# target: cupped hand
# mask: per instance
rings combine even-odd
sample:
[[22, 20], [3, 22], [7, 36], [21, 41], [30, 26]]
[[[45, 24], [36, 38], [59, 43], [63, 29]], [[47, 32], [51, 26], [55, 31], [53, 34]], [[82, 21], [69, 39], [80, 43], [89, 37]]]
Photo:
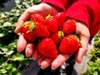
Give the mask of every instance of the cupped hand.
[[24, 12], [19, 18], [16, 24], [16, 27], [15, 32], [18, 33], [19, 33], [20, 28], [24, 25], [22, 24], [29, 19], [31, 15], [37, 13], [35, 14], [40, 14], [44, 16], [47, 16], [49, 14], [54, 14], [58, 11], [56, 9], [49, 5], [45, 3], [40, 3], [42, 4], [34, 5], [31, 7], [25, 10]]
[[[87, 52], [88, 48], [88, 43], [90, 35], [88, 28], [82, 23], [78, 22], [76, 22], [76, 34], [77, 32], [80, 36], [81, 48], [80, 47], [76, 57], [76, 62], [81, 63], [82, 60], [84, 56]], [[65, 61], [67, 61], [71, 56], [72, 55], [64, 54], [66, 55], [60, 54], [59, 54], [55, 60], [53, 60], [50, 64], [50, 60], [48, 60], [41, 62], [41, 65], [43, 69], [47, 68], [51, 63], [51, 69], [54, 70], [55, 70], [59, 67], [65, 63]], [[44, 64], [44, 62], [45, 62], [45, 63]]]

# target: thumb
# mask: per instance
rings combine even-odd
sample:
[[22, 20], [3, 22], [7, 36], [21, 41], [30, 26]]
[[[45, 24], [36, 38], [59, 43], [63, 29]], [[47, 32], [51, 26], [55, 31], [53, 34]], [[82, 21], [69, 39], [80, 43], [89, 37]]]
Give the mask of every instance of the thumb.
[[19, 20], [16, 24], [16, 26], [15, 33], [19, 33], [21, 30], [22, 25], [23, 26], [24, 21], [20, 21], [19, 23]]
[[81, 63], [83, 59], [83, 58], [86, 54], [87, 53], [87, 49], [81, 48], [80, 47], [78, 54], [76, 58], [76, 62], [79, 63]]

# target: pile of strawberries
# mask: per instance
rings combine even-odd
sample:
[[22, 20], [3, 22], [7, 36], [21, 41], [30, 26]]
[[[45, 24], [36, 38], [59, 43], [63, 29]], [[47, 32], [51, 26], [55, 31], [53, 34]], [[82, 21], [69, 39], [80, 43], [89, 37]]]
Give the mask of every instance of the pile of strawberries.
[[[20, 30], [21, 33], [23, 33], [24, 37], [27, 41], [27, 42], [35, 44], [34, 45], [34, 50], [36, 50], [44, 57], [54, 59], [56, 58], [58, 54], [72, 54], [78, 51], [80, 47], [80, 43], [78, 37], [75, 35], [74, 34], [76, 30], [76, 28], [75, 21], [73, 20], [66, 20], [64, 15], [65, 14], [61, 12], [61, 13], [56, 14], [55, 16], [49, 15], [45, 17], [43, 17], [43, 16], [39, 14], [35, 14], [31, 15], [30, 20], [26, 21], [23, 25], [23, 26]], [[29, 54], [28, 56], [30, 56]]]

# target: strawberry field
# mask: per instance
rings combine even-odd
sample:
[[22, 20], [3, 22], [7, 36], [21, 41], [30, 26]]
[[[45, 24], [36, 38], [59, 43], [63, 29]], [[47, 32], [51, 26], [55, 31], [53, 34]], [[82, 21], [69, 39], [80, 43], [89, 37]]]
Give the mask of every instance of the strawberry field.
[[[30, 58], [25, 58], [23, 54], [20, 54], [18, 51], [17, 53], [16, 46], [16, 42], [18, 38], [18, 34], [17, 36], [14, 32], [15, 26], [15, 24], [19, 17], [23, 12], [26, 9], [32, 6], [32, 4], [31, 0], [15, 0], [16, 2], [16, 6], [9, 12], [4, 12], [0, 11], [0, 75], [21, 75], [21, 72], [30, 60], [33, 60]], [[88, 69], [86, 73], [83, 75], [99, 75], [100, 73], [100, 32], [98, 32], [98, 34], [94, 37], [94, 41], [93, 48], [92, 48], [90, 53], [89, 53], [91, 57], [90, 61], [88, 63]], [[36, 1], [38, 0], [34, 0], [32, 1]]]

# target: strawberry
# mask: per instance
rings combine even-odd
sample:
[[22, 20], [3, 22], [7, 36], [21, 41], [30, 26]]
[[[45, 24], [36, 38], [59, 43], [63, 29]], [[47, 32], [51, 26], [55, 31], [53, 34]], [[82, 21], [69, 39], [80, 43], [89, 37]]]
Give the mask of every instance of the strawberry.
[[44, 24], [45, 24], [45, 21], [43, 16], [39, 14], [34, 14], [30, 16], [32, 17], [31, 18], [34, 23], [35, 28], [32, 29], [35, 34], [36, 37], [45, 37], [49, 36], [49, 32], [47, 28]]
[[55, 17], [58, 21], [59, 30], [60, 29], [62, 29], [63, 24], [65, 21], [66, 17], [64, 12], [60, 12], [56, 14]]
[[44, 23], [45, 21], [43, 16], [39, 14], [33, 14], [32, 16], [31, 14], [31, 19], [35, 22], [37, 22]]
[[58, 23], [57, 19], [53, 16], [48, 16], [47, 15], [45, 24], [50, 32], [54, 32], [53, 33], [58, 31]]
[[46, 38], [44, 39], [40, 42], [38, 46], [38, 50], [41, 55], [43, 55], [43, 57], [45, 57], [55, 59], [56, 58], [58, 53], [57, 52], [56, 44], [54, 42], [51, 38]]
[[21, 32], [23, 33], [24, 37], [27, 41], [31, 41], [31, 42], [35, 41], [35, 36], [33, 31], [32, 30], [34, 27], [35, 29], [34, 24], [32, 21], [27, 21], [23, 24], [25, 25], [21, 28]]
[[51, 35], [51, 37], [56, 44], [58, 44], [64, 36], [64, 33], [62, 31], [58, 31], [58, 32]]
[[[31, 42], [34, 42], [35, 41], [35, 37], [46, 37], [49, 36], [49, 32], [46, 26], [44, 25], [44, 22], [42, 23], [42, 22], [40, 22], [40, 20], [38, 19], [38, 20], [36, 19], [36, 22], [35, 21], [27, 21], [24, 23], [24, 26], [22, 28], [21, 31], [23, 34], [26, 40], [30, 42], [31, 41]], [[39, 18], [39, 17], [38, 17]], [[39, 21], [39, 22], [38, 22]]]
[[34, 32], [36, 37], [48, 37], [50, 34], [48, 28], [44, 25], [40, 23], [37, 23], [36, 28], [35, 26]]
[[59, 47], [59, 51], [63, 54], [70, 54], [74, 53], [78, 51], [80, 47], [80, 44], [77, 37], [75, 36], [77, 35], [68, 35], [64, 37], [61, 42]]
[[71, 34], [75, 32], [76, 31], [76, 27], [75, 22], [74, 20], [66, 20], [68, 21], [64, 21], [66, 22], [64, 23], [62, 31], [66, 34]]

